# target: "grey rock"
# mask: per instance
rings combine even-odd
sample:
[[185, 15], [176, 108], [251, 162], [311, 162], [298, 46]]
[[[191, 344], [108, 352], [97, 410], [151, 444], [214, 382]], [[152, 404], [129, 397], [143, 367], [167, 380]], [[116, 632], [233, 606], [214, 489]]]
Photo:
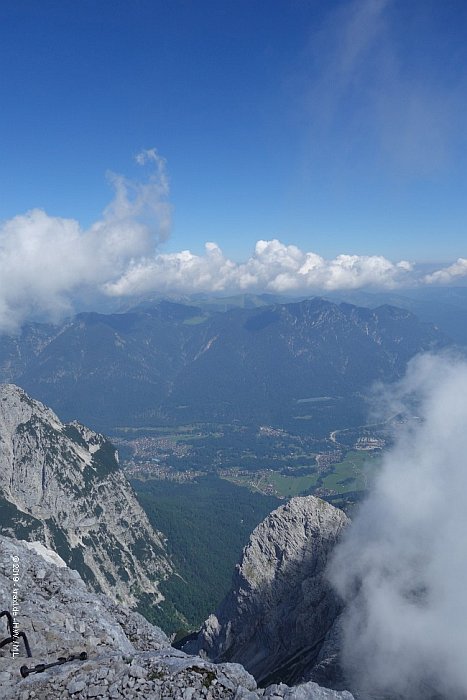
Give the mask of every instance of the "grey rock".
[[[64, 425], [51, 410], [38, 401], [33, 400], [18, 386], [8, 384], [0, 386], [0, 494], [9, 504], [9, 520], [0, 519], [5, 534], [42, 542], [46, 546], [59, 551], [65, 562], [78, 569], [95, 589], [105, 593], [116, 601], [125, 600], [130, 607], [137, 605], [134, 589], [152, 595], [155, 604], [162, 599], [157, 583], [172, 571], [162, 535], [154, 531], [119, 466], [115, 450], [103, 436], [75, 422]], [[45, 577], [44, 567], [38, 566], [35, 575], [39, 580]], [[52, 584], [48, 590], [52, 596], [56, 592]]]
[[341, 605], [325, 578], [325, 569], [331, 552], [349, 521], [344, 512], [310, 495], [293, 499], [270, 514], [253, 532], [234, 575], [232, 589], [220, 606], [217, 612], [206, 620], [197, 639], [184, 647], [186, 652], [201, 653], [215, 661], [234, 661], [240, 663], [262, 684], [279, 679], [288, 683], [300, 681], [308, 674], [318, 660], [323, 642], [341, 611]]
[[[21, 562], [21, 575], [19, 615], [20, 626], [29, 636], [34, 658], [11, 658], [6, 648], [0, 649], [0, 676], [3, 680], [0, 697], [12, 700], [84, 700], [92, 698], [143, 700], [173, 699], [180, 700], [235, 700], [258, 700], [262, 697], [275, 697], [257, 688], [254, 678], [240, 665], [235, 663], [215, 664], [204, 659], [172, 648], [164, 634], [124, 606], [118, 609], [118, 617], [114, 615], [116, 605], [104, 595], [91, 592], [73, 571], [54, 562], [53, 552], [39, 552], [29, 548], [27, 543], [0, 536], [0, 599], [9, 601], [12, 594], [11, 564], [14, 556]], [[57, 656], [83, 650], [88, 651], [88, 660], [70, 662], [22, 679], [18, 669], [26, 662], [31, 666], [56, 660]], [[284, 686], [283, 696], [292, 700], [351, 700], [351, 695], [325, 690], [326, 695], [316, 694], [322, 690], [313, 683], [298, 688], [299, 695], [285, 695], [292, 690]], [[147, 645], [146, 651], [136, 647], [126, 633], [134, 634], [135, 626], [143, 631], [139, 646]], [[38, 579], [34, 574], [39, 566], [45, 570], [44, 579]], [[80, 631], [79, 621], [85, 621], [85, 632]], [[66, 620], [73, 620], [75, 625], [66, 627]], [[55, 591], [52, 596], [49, 587]]]
[[268, 687], [264, 693], [264, 697], [270, 698], [274, 698], [283, 697], [284, 693], [288, 688], [285, 684], [279, 683], [281, 684], [273, 684]]
[[76, 679], [72, 681], [67, 685], [67, 689], [70, 695], [77, 693], [81, 691], [85, 688], [86, 683], [82, 680], [76, 680]]
[[341, 665], [341, 651], [343, 644], [343, 637], [342, 614], [335, 619], [335, 621], [325, 637], [317, 658], [313, 667], [304, 673], [304, 680], [313, 680], [321, 685], [330, 686], [336, 688], [345, 688], [346, 682], [344, 674]]
[[140, 666], [134, 665], [132, 665], [129, 670], [129, 674], [132, 678], [139, 679], [144, 678], [146, 677], [146, 673], [144, 669]]
[[249, 690], [242, 687], [238, 687], [234, 697], [234, 700], [257, 700], [258, 696], [257, 693], [255, 693]]
[[108, 697], [111, 698], [117, 698], [121, 697], [121, 695], [117, 684], [114, 684], [109, 688], [108, 693]]
[[309, 682], [292, 688], [288, 688], [284, 694], [284, 700], [334, 700], [338, 698], [341, 700], [353, 700], [353, 696], [350, 692], [346, 691], [339, 692], [337, 691], [321, 687], [317, 684], [313, 682]]

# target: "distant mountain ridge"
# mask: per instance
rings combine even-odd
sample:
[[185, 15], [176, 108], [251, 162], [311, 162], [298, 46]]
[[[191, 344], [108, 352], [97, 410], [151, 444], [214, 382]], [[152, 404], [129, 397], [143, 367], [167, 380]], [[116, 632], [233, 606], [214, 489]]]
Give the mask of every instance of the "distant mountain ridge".
[[376, 308], [384, 304], [388, 304], [411, 311], [422, 321], [435, 324], [441, 331], [449, 336], [453, 341], [461, 346], [467, 345], [467, 289], [462, 287], [437, 288], [421, 288], [405, 290], [378, 292], [352, 291], [343, 291], [326, 294], [326, 298], [335, 302], [346, 302], [371, 308]]
[[299, 399], [333, 395], [345, 396], [364, 391], [376, 380], [391, 381], [401, 376], [409, 359], [418, 352], [450, 345], [449, 338], [432, 325], [421, 322], [409, 311], [386, 305], [372, 309], [315, 298], [298, 302], [216, 312], [163, 300], [153, 306], [117, 314], [82, 313], [60, 326], [33, 324], [24, 327], [18, 337], [4, 336], [0, 339], [0, 380], [15, 382], [49, 405], [67, 420], [75, 417], [100, 429], [108, 429], [116, 425], [147, 425], [213, 421], [278, 422], [292, 419]]

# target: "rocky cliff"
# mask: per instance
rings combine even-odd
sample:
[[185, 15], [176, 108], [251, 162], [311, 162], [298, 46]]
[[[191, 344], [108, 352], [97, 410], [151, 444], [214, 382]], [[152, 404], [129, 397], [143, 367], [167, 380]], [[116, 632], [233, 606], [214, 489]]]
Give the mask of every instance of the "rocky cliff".
[[77, 423], [62, 424], [55, 414], [39, 402], [30, 399], [24, 391], [14, 385], [0, 385], [0, 523], [3, 533], [26, 539], [37, 539], [57, 551], [67, 564], [78, 570], [96, 589], [105, 592], [115, 600], [134, 606], [143, 594], [149, 594], [154, 604], [163, 598], [158, 590], [158, 583], [171, 569], [162, 536], [153, 529], [135, 497], [132, 488], [119, 468], [114, 448], [103, 436]]
[[271, 513], [253, 532], [234, 575], [232, 589], [220, 606], [216, 614], [208, 618], [196, 639], [184, 645], [183, 649], [203, 654], [215, 661], [234, 661], [242, 664], [260, 682], [296, 682], [315, 673], [326, 682], [336, 673], [340, 604], [325, 577], [325, 570], [329, 555], [349, 520], [342, 511], [319, 499], [310, 496], [295, 498]]
[[[90, 592], [77, 573], [62, 565], [54, 553], [37, 546], [0, 536], [0, 601], [5, 608], [12, 608], [15, 588], [19, 628], [27, 634], [33, 657], [27, 659], [20, 639], [18, 656], [12, 658], [10, 644], [0, 648], [0, 697], [12, 700], [52, 700], [104, 698], [199, 700], [257, 700], [261, 698], [295, 700], [352, 700], [352, 694], [325, 689], [312, 682], [291, 688], [283, 684], [260, 689], [250, 674], [240, 665], [228, 663], [216, 665], [196, 656], [191, 656], [172, 648], [163, 632], [124, 606], [117, 606], [106, 596]], [[66, 657], [86, 651], [88, 660], [68, 661], [38, 674], [34, 673], [22, 679], [19, 670], [24, 664], [33, 669], [38, 663], [52, 663], [59, 656]], [[0, 621], [0, 639], [7, 636], [6, 622], [4, 617]]]

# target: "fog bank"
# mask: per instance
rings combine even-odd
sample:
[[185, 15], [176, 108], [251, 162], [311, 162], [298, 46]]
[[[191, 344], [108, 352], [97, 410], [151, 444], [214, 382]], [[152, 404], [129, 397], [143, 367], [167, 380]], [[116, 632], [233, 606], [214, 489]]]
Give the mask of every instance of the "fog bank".
[[387, 693], [412, 700], [431, 697], [436, 691], [446, 698], [467, 698], [467, 507], [467, 361], [449, 356], [423, 355], [411, 361], [405, 378], [382, 397], [386, 407], [397, 411], [410, 403], [411, 409], [397, 430], [395, 444], [385, 456], [370, 496], [363, 505], [337, 552], [331, 568], [331, 580], [347, 603], [345, 618], [344, 664], [355, 683], [370, 694]]

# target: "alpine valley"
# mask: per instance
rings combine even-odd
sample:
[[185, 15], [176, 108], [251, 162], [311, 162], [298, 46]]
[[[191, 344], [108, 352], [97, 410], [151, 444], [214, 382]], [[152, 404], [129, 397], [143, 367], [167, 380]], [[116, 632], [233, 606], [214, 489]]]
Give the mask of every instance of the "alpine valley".
[[[401, 376], [409, 359], [421, 350], [436, 349], [450, 344], [449, 338], [430, 323], [422, 322], [409, 311], [388, 305], [372, 309], [314, 298], [294, 303], [269, 305], [256, 308], [234, 308], [221, 312], [165, 301], [154, 304], [143, 304], [129, 312], [114, 314], [82, 313], [60, 326], [28, 324], [15, 336], [3, 337], [0, 349], [0, 378], [5, 382], [14, 382], [51, 407], [65, 420], [77, 419], [100, 430], [111, 430], [118, 426], [152, 426], [189, 424], [199, 422], [220, 424], [234, 421], [292, 427], [315, 435], [362, 419], [361, 396], [374, 381], [391, 381]], [[342, 404], [332, 410], [332, 417], [315, 415], [309, 418], [307, 400], [329, 396]]]
[[11, 698], [206, 698], [317, 700], [321, 698], [352, 699], [350, 683], [340, 663], [342, 604], [326, 578], [326, 565], [366, 492], [399, 417], [369, 421], [367, 399], [377, 382], [396, 382], [417, 353], [453, 348], [460, 339], [407, 309], [388, 304], [365, 306], [317, 298], [288, 301], [266, 297], [240, 297], [235, 299], [145, 300], [132, 309], [108, 314], [87, 311], [60, 324], [30, 323], [0, 339], [0, 523], [2, 531], [0, 593], [9, 600], [8, 562], [19, 559], [22, 567], [21, 626], [32, 642], [35, 662], [42, 663], [65, 650], [86, 649], [89, 659], [81, 668], [74, 663], [22, 680], [0, 649], [0, 675]]

